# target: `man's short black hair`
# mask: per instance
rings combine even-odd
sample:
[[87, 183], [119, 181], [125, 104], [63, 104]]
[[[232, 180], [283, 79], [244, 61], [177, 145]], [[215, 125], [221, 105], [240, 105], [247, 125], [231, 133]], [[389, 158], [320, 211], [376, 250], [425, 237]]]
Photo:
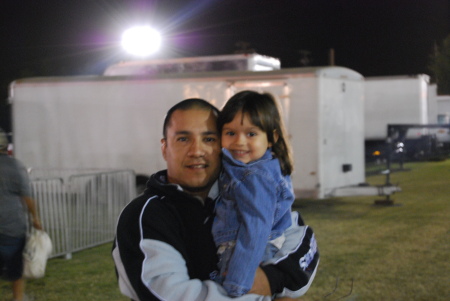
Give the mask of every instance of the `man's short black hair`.
[[207, 101], [202, 99], [196, 98], [190, 98], [182, 101], [170, 108], [165, 117], [163, 125], [163, 135], [164, 139], [166, 138], [167, 130], [167, 128], [170, 122], [172, 115], [175, 111], [180, 110], [184, 111], [195, 108], [213, 111], [217, 118], [219, 114], [219, 110], [213, 105]]

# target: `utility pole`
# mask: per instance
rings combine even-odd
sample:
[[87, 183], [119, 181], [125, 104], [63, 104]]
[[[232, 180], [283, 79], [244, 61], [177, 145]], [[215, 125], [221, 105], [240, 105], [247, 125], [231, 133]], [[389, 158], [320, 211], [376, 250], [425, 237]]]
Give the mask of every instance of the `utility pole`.
[[335, 53], [334, 48], [330, 48], [329, 53], [329, 65], [331, 66], [335, 66]]

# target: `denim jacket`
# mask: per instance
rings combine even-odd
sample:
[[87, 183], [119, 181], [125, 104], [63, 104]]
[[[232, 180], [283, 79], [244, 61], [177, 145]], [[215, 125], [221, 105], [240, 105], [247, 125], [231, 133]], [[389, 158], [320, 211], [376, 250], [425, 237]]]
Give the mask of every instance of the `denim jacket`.
[[213, 235], [217, 246], [230, 241], [237, 241], [228, 268], [228, 273], [223, 284], [228, 293], [237, 296], [248, 292], [252, 285], [255, 272], [260, 263], [268, 241], [272, 240], [282, 235], [285, 230], [291, 225], [291, 206], [295, 198], [290, 177], [282, 175], [279, 160], [273, 157], [270, 149], [258, 160], [246, 164], [234, 159], [227, 150], [223, 148], [223, 170], [219, 179], [221, 195], [216, 205], [216, 215], [212, 229]]

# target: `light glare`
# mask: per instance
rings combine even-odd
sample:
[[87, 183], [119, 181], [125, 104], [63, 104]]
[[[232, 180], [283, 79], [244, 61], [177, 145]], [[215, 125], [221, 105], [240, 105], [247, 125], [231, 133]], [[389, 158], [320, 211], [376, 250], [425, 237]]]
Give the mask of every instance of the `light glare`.
[[161, 37], [159, 33], [151, 27], [145, 26], [138, 27], [134, 27], [127, 30], [123, 33], [122, 40], [122, 45], [125, 50], [129, 53], [136, 56], [145, 57], [150, 55], [156, 52], [159, 48], [161, 44]]

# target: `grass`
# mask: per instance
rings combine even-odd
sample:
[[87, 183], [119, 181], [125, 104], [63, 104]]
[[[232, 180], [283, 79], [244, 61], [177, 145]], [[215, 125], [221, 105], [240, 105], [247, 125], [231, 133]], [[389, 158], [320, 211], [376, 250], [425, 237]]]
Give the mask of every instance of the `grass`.
[[[72, 301], [98, 300], [117, 301], [121, 301], [130, 300], [121, 295], [118, 288], [111, 255], [111, 244], [104, 244], [104, 245], [79, 252], [73, 254], [72, 259], [68, 260], [61, 258], [55, 258], [48, 261], [46, 272], [46, 276], [42, 279], [28, 280], [26, 286], [26, 294], [34, 298], [35, 301], [59, 301], [63, 300]], [[0, 281], [0, 301], [8, 301], [12, 300], [12, 295], [10, 291], [10, 283]]]
[[[297, 200], [294, 209], [300, 211], [307, 223], [313, 227], [318, 241], [321, 254], [321, 260], [316, 278], [309, 291], [302, 299], [306, 301], [317, 300], [336, 300], [350, 293], [344, 300], [450, 300], [450, 290], [448, 286], [450, 271], [449, 255], [450, 250], [450, 160], [438, 162], [410, 163], [405, 164], [406, 171], [391, 174], [391, 182], [400, 186], [403, 191], [393, 196], [394, 206], [384, 206], [374, 205], [374, 200], [381, 197], [351, 197], [321, 200]], [[121, 296], [118, 290], [110, 252], [111, 244], [105, 245], [76, 253], [71, 260], [56, 258], [48, 261], [46, 278], [28, 281], [26, 292], [37, 300], [102, 300], [123, 301], [128, 299]], [[0, 300], [11, 300], [9, 284], [0, 280]], [[371, 176], [366, 179], [372, 185], [384, 184], [385, 176]], [[337, 282], [337, 287], [333, 295], [326, 296], [333, 292]]]
[[[353, 281], [353, 291], [343, 300], [450, 300], [449, 282], [450, 266], [448, 259], [450, 252], [450, 160], [438, 162], [412, 163], [404, 165], [409, 171], [398, 172], [391, 175], [391, 183], [398, 183], [403, 191], [393, 196], [394, 206], [384, 206], [374, 205], [374, 200], [378, 197], [351, 197], [328, 200], [296, 201], [296, 208], [315, 231], [321, 254], [321, 260], [316, 278], [311, 288], [302, 300], [335, 300], [351, 291]], [[367, 177], [368, 182], [374, 185], [382, 184], [386, 181], [384, 176]], [[337, 290], [330, 297], [324, 298], [334, 290], [338, 279]]]

